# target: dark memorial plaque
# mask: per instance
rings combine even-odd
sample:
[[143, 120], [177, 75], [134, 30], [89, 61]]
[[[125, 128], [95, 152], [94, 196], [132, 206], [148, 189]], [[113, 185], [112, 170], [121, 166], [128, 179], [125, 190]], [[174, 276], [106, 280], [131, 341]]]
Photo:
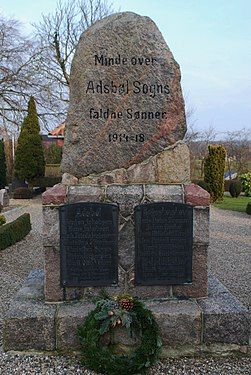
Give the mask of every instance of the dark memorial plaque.
[[118, 282], [118, 210], [117, 205], [113, 204], [86, 202], [88, 203], [78, 203], [66, 205], [59, 208], [60, 226], [60, 243], [61, 265], [61, 286], [108, 286]]
[[192, 254], [193, 232], [193, 208], [186, 204], [167, 202], [153, 203], [138, 205], [135, 210], [135, 285], [164, 285], [188, 283], [192, 281]]

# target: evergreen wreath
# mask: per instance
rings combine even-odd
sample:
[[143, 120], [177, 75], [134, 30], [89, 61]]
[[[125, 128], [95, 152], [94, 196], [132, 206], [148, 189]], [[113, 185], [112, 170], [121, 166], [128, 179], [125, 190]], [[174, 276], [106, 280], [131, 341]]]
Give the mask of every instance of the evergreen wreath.
[[[82, 325], [78, 327], [78, 337], [81, 344], [84, 364], [94, 371], [109, 375], [129, 375], [143, 373], [152, 365], [153, 365], [158, 358], [162, 344], [160, 338], [158, 326], [150, 310], [146, 309], [143, 303], [128, 295], [122, 295], [113, 300], [109, 297], [97, 301], [95, 309], [90, 312]], [[132, 333], [140, 335], [141, 339], [140, 345], [131, 354], [119, 354], [115, 352], [113, 345], [102, 346], [100, 340], [105, 333], [113, 334], [114, 328], [120, 326], [125, 327]]]

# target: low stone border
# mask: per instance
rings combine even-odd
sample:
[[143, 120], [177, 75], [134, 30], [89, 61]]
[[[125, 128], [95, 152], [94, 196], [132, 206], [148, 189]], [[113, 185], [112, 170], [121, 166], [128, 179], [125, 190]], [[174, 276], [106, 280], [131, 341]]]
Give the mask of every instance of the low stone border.
[[[164, 299], [146, 301], [146, 305], [152, 310], [161, 329], [164, 346], [162, 356], [195, 355], [230, 352], [237, 351], [247, 354], [249, 341], [250, 317], [247, 308], [243, 305], [214, 277], [209, 277], [209, 297], [203, 298], [182, 300], [176, 299]], [[76, 335], [77, 326], [82, 323], [94, 306], [91, 302], [87, 301], [56, 303], [45, 303], [43, 292], [43, 270], [34, 270], [29, 276], [25, 284], [11, 304], [10, 309], [5, 318], [4, 327], [4, 349], [18, 351], [30, 350], [45, 351], [56, 351], [67, 352], [78, 351], [79, 347]]]

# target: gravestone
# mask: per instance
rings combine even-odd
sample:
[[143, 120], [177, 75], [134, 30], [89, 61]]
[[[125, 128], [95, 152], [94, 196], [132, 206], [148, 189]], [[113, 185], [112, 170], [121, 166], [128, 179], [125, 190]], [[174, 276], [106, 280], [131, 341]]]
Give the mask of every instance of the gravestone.
[[7, 207], [9, 204], [9, 195], [6, 189], [1, 189], [0, 192], [0, 206], [5, 207]]
[[116, 284], [118, 280], [117, 272], [118, 268], [117, 256], [118, 248], [118, 207], [112, 204], [98, 203], [77, 203], [73, 204], [61, 206], [59, 210], [60, 226], [60, 243], [61, 265], [61, 284], [63, 287], [70, 286], [108, 286], [112, 284]]
[[140, 205], [135, 208], [135, 239], [136, 243], [135, 250], [135, 285], [171, 285], [188, 283], [192, 283], [192, 256], [193, 234], [193, 208], [187, 204], [168, 202], [155, 203]]
[[186, 128], [184, 104], [180, 83], [180, 69], [157, 26], [150, 18], [140, 16], [133, 13], [127, 12], [112, 15], [96, 23], [85, 31], [80, 38], [72, 64], [70, 80], [70, 104], [66, 124], [64, 150], [62, 164], [62, 171], [67, 172], [79, 178], [90, 174], [113, 170], [119, 168], [127, 168], [136, 163], [137, 164], [160, 152], [166, 147], [183, 138]]

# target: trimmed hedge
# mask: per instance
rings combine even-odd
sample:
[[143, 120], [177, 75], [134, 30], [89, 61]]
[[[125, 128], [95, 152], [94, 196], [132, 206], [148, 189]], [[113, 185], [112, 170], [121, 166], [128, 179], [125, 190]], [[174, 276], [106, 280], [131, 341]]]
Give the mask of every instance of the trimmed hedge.
[[21, 240], [29, 233], [31, 229], [30, 214], [26, 213], [19, 217], [15, 220], [0, 227], [0, 250], [3, 250], [9, 246], [10, 246], [16, 243]]
[[233, 197], [237, 198], [240, 194], [242, 191], [242, 185], [240, 181], [235, 181], [231, 183], [229, 187], [229, 191], [232, 198]]
[[246, 207], [246, 213], [250, 215], [251, 215], [251, 202], [249, 202]]

